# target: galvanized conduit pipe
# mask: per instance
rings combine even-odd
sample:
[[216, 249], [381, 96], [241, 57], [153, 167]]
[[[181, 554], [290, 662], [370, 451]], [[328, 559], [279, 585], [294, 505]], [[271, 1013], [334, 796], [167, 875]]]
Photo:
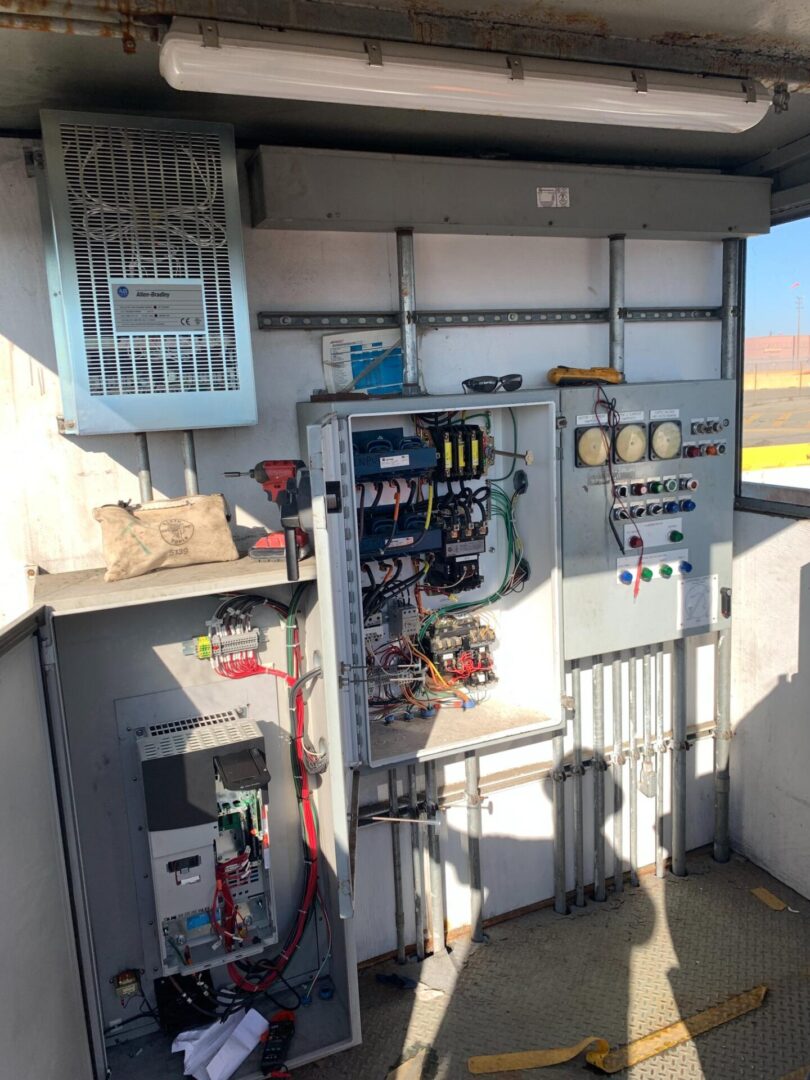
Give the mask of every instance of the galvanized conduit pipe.
[[436, 762], [430, 761], [425, 764], [425, 796], [428, 822], [435, 826], [428, 829], [428, 845], [431, 907], [432, 947], [434, 954], [444, 952], [446, 948], [443, 882], [443, 874], [441, 858], [441, 844], [439, 830], [436, 823], [438, 806], [438, 791]]
[[582, 752], [581, 705], [581, 678], [579, 661], [573, 661], [571, 667], [571, 686], [573, 701], [573, 719], [572, 724], [573, 746], [573, 765], [574, 787], [573, 812], [574, 853], [575, 903], [579, 908], [585, 906], [584, 832], [583, 773]]
[[629, 723], [628, 743], [629, 749], [629, 783], [628, 792], [629, 814], [629, 852], [630, 882], [631, 886], [637, 886], [639, 882], [638, 875], [638, 836], [637, 791], [638, 758], [636, 734], [637, 724], [637, 657], [635, 652], [631, 652], [628, 664], [628, 701]]
[[480, 766], [477, 754], [473, 751], [465, 753], [465, 792], [467, 804], [468, 855], [471, 907], [471, 929], [472, 941], [480, 943], [486, 939], [483, 930], [483, 903], [480, 852], [480, 841], [482, 833], [482, 819], [480, 789]]
[[663, 646], [658, 646], [655, 653], [656, 683], [655, 756], [656, 760], [655, 785], [656, 858], [656, 877], [663, 878], [665, 874], [664, 827], [664, 705], [664, 657]]
[[729, 803], [730, 785], [729, 769], [731, 728], [730, 703], [731, 677], [731, 632], [728, 628], [717, 635], [715, 650], [715, 724], [714, 769], [715, 798], [714, 803], [714, 859], [719, 862], [728, 862], [730, 858]]
[[403, 371], [403, 396], [410, 396], [420, 393], [420, 378], [415, 311], [415, 271], [413, 233], [413, 229], [398, 229], [396, 233], [400, 324]]
[[[403, 889], [400, 832], [400, 826], [393, 821], [390, 827], [393, 865], [395, 913], [396, 936], [397, 946], [397, 962], [403, 965], [406, 961], [404, 921]], [[399, 817], [399, 803], [397, 769], [388, 769], [389, 816], [393, 819]]]
[[612, 662], [612, 710], [613, 744], [612, 764], [611, 768], [613, 788], [613, 862], [614, 892], [623, 893], [624, 882], [623, 849], [623, 767], [625, 760], [623, 749], [622, 716], [623, 709], [622, 664], [621, 656], [617, 656]]
[[422, 961], [425, 956], [425, 928], [424, 897], [425, 893], [424, 870], [424, 828], [420, 820], [416, 765], [407, 765], [409, 810], [411, 819], [411, 839], [413, 874], [414, 914], [416, 953], [417, 960]]
[[604, 671], [601, 657], [594, 657], [592, 668], [593, 700], [593, 761], [594, 807], [594, 899], [600, 902], [606, 900], [605, 869], [605, 778], [604, 741], [605, 734], [604, 719]]
[[610, 236], [609, 241], [609, 366], [619, 372], [624, 372], [625, 332], [624, 318], [625, 298], [625, 236]]
[[145, 433], [136, 433], [135, 437], [137, 450], [138, 466], [138, 475], [141, 503], [150, 502], [153, 498], [153, 490], [147, 437]]
[[192, 430], [184, 430], [182, 434], [182, 451], [184, 471], [185, 494], [190, 495], [197, 495], [199, 491], [194, 434]]
[[685, 640], [675, 640], [672, 658], [671, 717], [672, 735], [672, 873], [676, 876], [682, 877], [687, 875], [686, 860], [686, 754], [688, 747], [686, 739], [686, 663]]
[[568, 914], [566, 891], [566, 846], [565, 823], [565, 800], [564, 783], [566, 776], [564, 769], [564, 735], [558, 734], [553, 737], [552, 744], [553, 767], [551, 777], [554, 820], [553, 850], [554, 860], [554, 910], [559, 914]]

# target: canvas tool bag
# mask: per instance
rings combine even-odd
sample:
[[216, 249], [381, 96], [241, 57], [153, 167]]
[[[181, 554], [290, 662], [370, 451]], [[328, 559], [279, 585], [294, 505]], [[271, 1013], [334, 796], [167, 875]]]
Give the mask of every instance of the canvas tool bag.
[[236, 560], [238, 556], [227, 519], [227, 505], [222, 494], [188, 496], [180, 499], [156, 501], [132, 506], [126, 504], [106, 505], [93, 509], [94, 518], [101, 524], [103, 550], [107, 569], [105, 580], [110, 582], [139, 576], [159, 568]]

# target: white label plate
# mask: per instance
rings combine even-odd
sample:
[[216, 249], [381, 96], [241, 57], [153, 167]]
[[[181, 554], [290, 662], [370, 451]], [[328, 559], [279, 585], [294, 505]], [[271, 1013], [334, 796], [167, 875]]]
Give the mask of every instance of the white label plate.
[[676, 419], [680, 417], [680, 409], [664, 409], [662, 410], [650, 410], [650, 420], [653, 421]]
[[185, 280], [135, 279], [110, 278], [109, 283], [115, 333], [157, 333], [202, 334], [206, 333], [206, 322], [202, 282]]
[[386, 469], [400, 467], [408, 467], [410, 462], [409, 455], [398, 455], [383, 457], [380, 458], [380, 467]]

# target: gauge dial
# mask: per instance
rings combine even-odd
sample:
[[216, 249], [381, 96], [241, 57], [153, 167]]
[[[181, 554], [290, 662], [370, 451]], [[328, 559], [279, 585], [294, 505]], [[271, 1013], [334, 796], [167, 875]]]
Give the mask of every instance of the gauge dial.
[[655, 426], [652, 432], [651, 439], [652, 451], [658, 459], [669, 460], [680, 456], [682, 440], [680, 424], [670, 421], [665, 421]]
[[647, 437], [645, 428], [639, 424], [628, 424], [618, 430], [615, 439], [616, 456], [619, 461], [627, 463], [634, 463], [640, 461], [646, 456], [647, 446]]
[[607, 434], [598, 427], [585, 428], [577, 433], [577, 454], [580, 465], [591, 467], [597, 467], [605, 464], [608, 458], [609, 444]]

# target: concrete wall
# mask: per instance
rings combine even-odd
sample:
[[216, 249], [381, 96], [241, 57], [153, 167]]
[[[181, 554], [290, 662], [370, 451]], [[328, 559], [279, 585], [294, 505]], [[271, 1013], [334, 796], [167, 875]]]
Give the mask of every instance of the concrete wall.
[[756, 514], [738, 513], [735, 528], [733, 687], [732, 698], [734, 737], [731, 746], [731, 822], [733, 846], [805, 896], [810, 896], [810, 786], [808, 782], [810, 755], [810, 522]]
[[[12, 523], [0, 537], [0, 593], [7, 617], [26, 606], [26, 565], [58, 572], [101, 565], [98, 528], [89, 511], [101, 503], [139, 497], [132, 437], [69, 438], [58, 435], [59, 396], [34, 181], [26, 177], [20, 143], [0, 141], [0, 449], [3, 453], [4, 519]], [[443, 236], [416, 237], [417, 299], [421, 307], [608, 305], [607, 241]], [[397, 306], [395, 240], [385, 235], [253, 231], [245, 230], [250, 309], [386, 310]], [[271, 523], [267, 501], [250, 480], [224, 480], [224, 469], [245, 469], [261, 458], [296, 456], [298, 443], [293, 405], [322, 383], [320, 334], [310, 332], [253, 333], [260, 420], [256, 428], [199, 432], [196, 439], [201, 491], [224, 491], [234, 509], [239, 528]], [[524, 387], [545, 386], [545, 371], [559, 363], [584, 366], [607, 363], [607, 327], [581, 326], [555, 328], [427, 331], [419, 343], [429, 392], [454, 392], [467, 374], [524, 372]], [[545, 899], [552, 893], [551, 784], [544, 779], [495, 793], [487, 800], [482, 851], [486, 916]], [[721, 252], [718, 244], [643, 241], [628, 243], [628, 304], [719, 304]], [[627, 374], [630, 381], [719, 376], [719, 325], [695, 324], [657, 329], [636, 325], [627, 328]], [[393, 948], [394, 940], [389, 826], [362, 828], [358, 848], [358, 945], [361, 958]], [[442, 829], [449, 921], [456, 926], [469, 923], [464, 810], [449, 811]], [[689, 758], [688, 847], [709, 842], [712, 828], [711, 740], [702, 740]], [[149, 435], [155, 493], [168, 496], [183, 493], [179, 435]], [[713, 684], [710, 646], [692, 642], [694, 673], [688, 701], [689, 724], [711, 721]], [[551, 758], [548, 742], [483, 756], [482, 775]], [[654, 860], [652, 801], [639, 797], [639, 855], [642, 865]], [[593, 850], [590, 779], [585, 778], [586, 866]], [[584, 671], [583, 741], [590, 746], [589, 677]], [[383, 785], [373, 776], [363, 783], [363, 801], [383, 795]], [[453, 762], [441, 771], [449, 784], [462, 779], [463, 765]], [[405, 890], [410, 889], [410, 859], [405, 858]], [[609, 778], [606, 805], [614, 806]], [[571, 809], [571, 784], [566, 784], [566, 801]], [[572, 859], [569, 855], [569, 885], [573, 885]]]

